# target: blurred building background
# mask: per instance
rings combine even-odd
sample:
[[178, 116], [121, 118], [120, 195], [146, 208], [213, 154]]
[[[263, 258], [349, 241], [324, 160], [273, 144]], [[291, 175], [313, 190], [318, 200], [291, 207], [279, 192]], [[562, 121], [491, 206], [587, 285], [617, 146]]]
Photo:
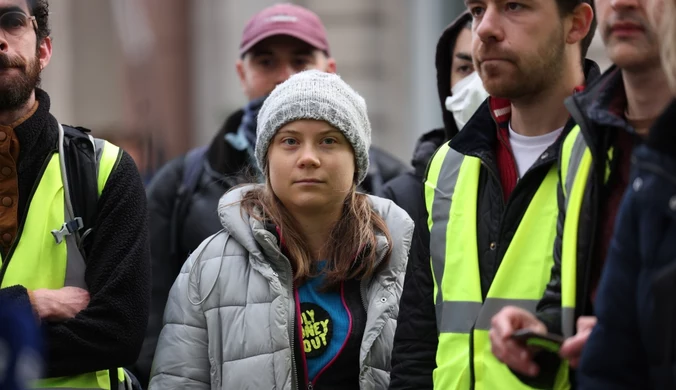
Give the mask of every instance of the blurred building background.
[[[80, 125], [93, 129], [96, 135], [110, 139], [132, 152], [142, 170], [154, 170], [163, 162], [184, 152], [191, 147], [209, 142], [227, 116], [245, 103], [235, 71], [241, 33], [248, 18], [261, 9], [277, 2], [273, 0], [54, 0], [50, 3], [54, 53], [50, 64], [43, 74], [43, 87], [52, 96], [52, 112], [63, 123]], [[442, 31], [465, 8], [461, 0], [296, 0], [291, 2], [310, 8], [321, 17], [326, 27], [333, 55], [337, 61], [339, 73], [366, 98], [373, 127], [373, 142], [408, 162], [416, 140], [421, 133], [441, 125], [440, 103], [437, 96], [434, 60], [437, 40]], [[608, 67], [600, 41], [596, 39], [589, 56]]]

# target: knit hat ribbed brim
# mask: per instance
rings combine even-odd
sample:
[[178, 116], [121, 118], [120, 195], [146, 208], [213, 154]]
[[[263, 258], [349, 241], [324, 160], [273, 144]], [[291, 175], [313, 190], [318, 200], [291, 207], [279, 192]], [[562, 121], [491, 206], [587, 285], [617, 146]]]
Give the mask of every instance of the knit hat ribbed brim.
[[289, 123], [298, 120], [309, 119], [325, 121], [343, 133], [354, 149], [357, 172], [357, 185], [364, 180], [368, 171], [369, 163], [368, 153], [371, 142], [371, 128], [364, 99], [337, 75], [315, 70], [308, 70], [297, 74], [277, 86], [265, 101], [258, 115], [257, 136], [255, 155], [260, 171], [266, 172], [268, 148], [272, 139], [280, 128]]

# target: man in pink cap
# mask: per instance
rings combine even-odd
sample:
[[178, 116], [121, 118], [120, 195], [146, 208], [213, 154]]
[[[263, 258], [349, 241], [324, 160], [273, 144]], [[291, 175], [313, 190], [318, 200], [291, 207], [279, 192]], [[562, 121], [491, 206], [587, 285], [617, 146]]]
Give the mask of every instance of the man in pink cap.
[[[316, 69], [332, 73], [336, 71], [336, 62], [331, 56], [325, 29], [319, 17], [308, 9], [290, 4], [279, 4], [267, 8], [254, 15], [245, 26], [240, 45], [240, 57], [235, 66], [241, 87], [249, 102], [240, 110], [230, 116], [209, 145], [194, 149], [182, 156], [167, 163], [154, 177], [148, 188], [148, 201], [152, 267], [153, 271], [152, 299], [148, 329], [141, 353], [133, 371], [146, 388], [157, 341], [162, 325], [162, 318], [169, 291], [189, 253], [195, 250], [202, 241], [222, 228], [215, 211], [220, 197], [232, 187], [239, 184], [254, 181], [262, 176], [257, 170], [253, 152], [255, 146], [257, 114], [268, 94], [278, 85], [294, 74], [307, 69]], [[362, 189], [373, 193], [386, 181], [402, 172], [406, 166], [384, 152], [371, 148], [371, 168]]]
[[[245, 27], [240, 45], [240, 58], [237, 62], [236, 67], [243, 91], [250, 101], [249, 105], [259, 108], [263, 101], [257, 102], [269, 94], [277, 84], [281, 83], [297, 72], [307, 69], [317, 69], [327, 72], [335, 73], [336, 67], [335, 59], [331, 58], [325, 29], [319, 17], [310, 10], [291, 4], [278, 4], [263, 10], [249, 20]], [[252, 147], [255, 140], [255, 126], [252, 133], [246, 135]]]

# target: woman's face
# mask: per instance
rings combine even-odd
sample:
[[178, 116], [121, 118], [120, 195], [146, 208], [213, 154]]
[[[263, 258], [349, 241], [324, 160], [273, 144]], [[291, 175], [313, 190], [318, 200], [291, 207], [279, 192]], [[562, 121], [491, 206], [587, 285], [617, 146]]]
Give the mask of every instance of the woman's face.
[[323, 121], [311, 120], [298, 120], [285, 125], [275, 135], [268, 150], [269, 181], [273, 192], [289, 211], [311, 212], [316, 211], [331, 211], [338, 207], [342, 208], [345, 198], [352, 192], [355, 175], [355, 159], [352, 146], [340, 131]]

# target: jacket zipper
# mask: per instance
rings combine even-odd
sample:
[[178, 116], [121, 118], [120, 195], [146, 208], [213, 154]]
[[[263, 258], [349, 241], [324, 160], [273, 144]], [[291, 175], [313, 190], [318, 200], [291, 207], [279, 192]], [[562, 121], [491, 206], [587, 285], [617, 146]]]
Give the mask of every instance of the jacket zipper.
[[[287, 291], [290, 293], [291, 306], [289, 322], [290, 324], [288, 331], [291, 351], [292, 373], [292, 389], [299, 389], [297, 381], [297, 369], [294, 348], [295, 333], [296, 329], [295, 326], [296, 306], [294, 297], [293, 280], [293, 270], [290, 261], [281, 253], [278, 254], [286, 261], [286, 267], [288, 271], [289, 282]], [[264, 239], [273, 247], [277, 245], [266, 235]]]
[[[297, 368], [294, 349], [294, 345], [295, 333], [296, 329], [295, 327], [296, 307], [295, 300], [293, 297], [294, 293], [293, 284], [293, 272], [292, 267], [290, 261], [287, 260], [288, 277], [291, 282], [288, 285], [288, 290], [292, 296], [290, 322], [289, 332], [290, 336], [291, 357], [292, 363], [292, 383], [297, 381]], [[296, 386], [292, 386], [295, 388], [298, 388], [298, 384], [296, 382]]]
[[[341, 347], [338, 352], [335, 356], [317, 375], [313, 381], [308, 381], [307, 390], [313, 390], [318, 381], [320, 377], [338, 358], [343, 351], [347, 344], [351, 335], [353, 326], [353, 321], [351, 313], [349, 309], [345, 300], [344, 285], [344, 281], [341, 284], [341, 298], [343, 306], [348, 314], [349, 324], [347, 335]], [[310, 377], [309, 376], [307, 370], [306, 372], [306, 378]]]
[[[297, 383], [297, 368], [295, 356], [295, 353], [293, 352], [295, 336], [295, 321], [296, 309], [294, 300], [292, 297], [292, 307], [290, 319], [289, 338], [292, 351], [291, 355], [292, 367], [292, 387], [295, 389], [300, 389]], [[281, 255], [286, 261], [288, 273], [291, 277], [291, 281], [288, 285], [288, 291], [290, 291], [292, 295], [294, 294], [292, 278], [293, 272], [290, 261], [282, 254]], [[365, 279], [361, 281], [361, 294], [362, 302], [366, 311], [367, 311], [367, 306], [365, 298], [366, 294], [366, 281]], [[387, 251], [385, 251], [379, 258], [375, 265], [376, 267], [383, 261]], [[271, 246], [275, 247], [275, 244], [266, 235], [265, 239]], [[312, 390], [312, 387], [308, 387], [309, 390]]]
[[[512, 195], [522, 185], [523, 180], [528, 174], [528, 173], [545, 165], [538, 160], [534, 164], [529, 170], [523, 178], [519, 178], [514, 189], [513, 190], [506, 202], [503, 196], [501, 200], [503, 208], [503, 214], [500, 220], [498, 230], [498, 240], [502, 235], [503, 229], [504, 217], [512, 202], [513, 197]], [[485, 162], [482, 158], [477, 155], [476, 157], [479, 158], [482, 164], [497, 182], [500, 183], [500, 187], [502, 187], [501, 181], [497, 172]], [[492, 117], [494, 123], [498, 134], [498, 142], [502, 142], [505, 146], [507, 142], [503, 137], [498, 124], [494, 117]], [[508, 150], [512, 159], [516, 164], [516, 160], [511, 147], [507, 147]], [[496, 263], [496, 266], [493, 271], [496, 275], [501, 261]], [[495, 248], [496, 254], [500, 247], [500, 242], [498, 241]]]
[[[491, 115], [494, 124], [496, 129], [498, 138], [498, 142], [503, 143], [508, 150], [518, 172], [518, 167], [516, 163], [516, 160], [511, 147], [507, 147], [506, 142], [503, 138], [500, 127], [497, 121], [493, 115]], [[502, 193], [500, 197], [503, 209], [498, 228], [498, 233], [501, 233], [502, 229], [503, 222], [503, 218], [509, 204], [509, 199], [511, 199], [511, 194], [507, 201], [503, 198]], [[496, 181], [502, 190], [502, 183], [499, 176], [499, 173], [497, 172], [480, 158], [482, 164]], [[497, 255], [500, 245], [499, 239], [500, 235], [498, 235], [498, 239], [495, 250]], [[499, 267], [499, 262], [494, 269], [494, 274], [496, 274]], [[518, 185], [520, 180], [517, 180], [517, 187]]]
[[[498, 242], [496, 242], [496, 256], [498, 256], [500, 248], [500, 238], [503, 233], [504, 217], [512, 202], [514, 194], [520, 186], [523, 186], [523, 178], [520, 178], [517, 182], [515, 187], [506, 202], [503, 196], [500, 196], [501, 202], [503, 209], [498, 228]], [[476, 385], [475, 371], [474, 366], [474, 332], [475, 326], [473, 325], [470, 331], [470, 384], [470, 389], [474, 390]], [[498, 184], [502, 187], [498, 173], [487, 163], [481, 157], [477, 156], [480, 160], [481, 164], [489, 173]], [[504, 142], [497, 123], [493, 117], [498, 133], [499, 142]], [[496, 262], [496, 265], [493, 271], [495, 276], [498, 272], [501, 260]], [[510, 155], [515, 162], [516, 160], [511, 149], [509, 147]], [[528, 171], [533, 171], [533, 168], [540, 168], [540, 165], [535, 165]]]
[[13, 254], [20, 240], [24, 227], [27, 216], [32, 200], [47, 167], [56, 150], [52, 150], [48, 155], [48, 156], [43, 163], [36, 180], [33, 185], [24, 210], [23, 219], [20, 224], [17, 231], [17, 235], [14, 239], [14, 241], [5, 259], [2, 260], [2, 266], [0, 270], [0, 285], [1, 285]]
[[[304, 349], [304, 344], [299, 346], [301, 356], [303, 360], [304, 373], [305, 378], [304, 383], [307, 388], [311, 389], [311, 384], [309, 381], [309, 375], [306, 355]], [[295, 310], [296, 310], [295, 314], [297, 318], [301, 318], [301, 309], [300, 304], [301, 306], [299, 294], [297, 289], [294, 289], [295, 305]], [[298, 331], [299, 335], [299, 340], [302, 340], [302, 336], [303, 332], [302, 325]], [[295, 347], [294, 349], [294, 357], [295, 355]]]
[[[473, 324], [470, 330], [469, 335], [469, 350], [470, 382], [470, 390], [474, 390], [476, 386], [476, 377], [474, 363], [474, 336], [475, 324]], [[483, 159], [479, 158], [481, 164], [493, 178], [495, 180], [499, 183], [501, 183], [498, 175]], [[503, 208], [503, 216], [506, 209], [506, 203], [501, 193], [500, 197]], [[496, 254], [499, 249], [499, 242], [497, 242], [495, 247]], [[501, 231], [502, 221], [503, 218], [501, 216], [499, 231]], [[498, 265], [494, 271], [494, 273], [498, 273], [497, 272]]]

